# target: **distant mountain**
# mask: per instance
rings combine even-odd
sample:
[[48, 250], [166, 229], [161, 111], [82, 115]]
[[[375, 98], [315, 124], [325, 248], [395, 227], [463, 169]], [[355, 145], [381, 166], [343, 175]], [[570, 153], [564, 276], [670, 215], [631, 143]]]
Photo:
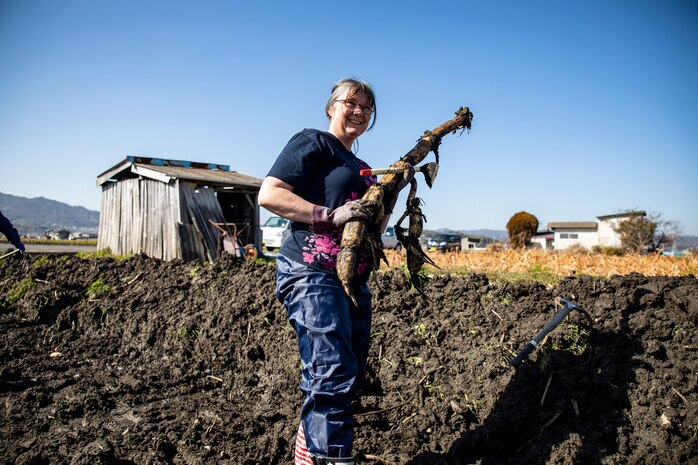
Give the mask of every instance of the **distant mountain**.
[[0, 193], [0, 210], [12, 223], [21, 235], [39, 234], [47, 230], [58, 229], [64, 229], [72, 231], [91, 232], [96, 232], [99, 225], [99, 212], [90, 210], [79, 206], [71, 206], [67, 204], [42, 197], [34, 198], [28, 198]]
[[692, 235], [678, 235], [674, 247], [676, 251], [683, 251], [689, 249], [698, 249], [698, 236]]

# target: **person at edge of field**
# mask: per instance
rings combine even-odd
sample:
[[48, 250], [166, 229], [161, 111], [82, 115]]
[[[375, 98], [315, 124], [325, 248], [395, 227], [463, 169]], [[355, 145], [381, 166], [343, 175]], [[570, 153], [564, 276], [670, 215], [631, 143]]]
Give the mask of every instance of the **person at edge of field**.
[[0, 231], [5, 235], [8, 240], [12, 244], [23, 253], [25, 252], [25, 245], [21, 241], [20, 237], [17, 231], [13, 226], [9, 219], [4, 216], [0, 210]]
[[[353, 464], [353, 422], [351, 404], [365, 371], [370, 339], [371, 315], [371, 294], [367, 283], [370, 271], [369, 256], [360, 256], [357, 278], [352, 284], [359, 306], [354, 305], [344, 291], [336, 273], [336, 261], [344, 225], [351, 220], [369, 221], [368, 202], [361, 199], [367, 188], [377, 182], [376, 177], [360, 177], [360, 170], [371, 168], [351, 151], [358, 138], [375, 124], [376, 107], [374, 93], [370, 85], [363, 81], [346, 78], [335, 83], [325, 109], [329, 124], [329, 130], [305, 129], [293, 136], [282, 151], [263, 181], [259, 194], [259, 204], [274, 213], [292, 221], [291, 235], [283, 244], [277, 257], [276, 274], [276, 295], [287, 310], [289, 321], [297, 333], [302, 370], [301, 389], [305, 396], [295, 447], [295, 465], [316, 465]], [[407, 167], [397, 188], [404, 188], [414, 176], [414, 168]], [[388, 212], [394, 205], [386, 205], [386, 217], [380, 228], [385, 229], [389, 218]]]

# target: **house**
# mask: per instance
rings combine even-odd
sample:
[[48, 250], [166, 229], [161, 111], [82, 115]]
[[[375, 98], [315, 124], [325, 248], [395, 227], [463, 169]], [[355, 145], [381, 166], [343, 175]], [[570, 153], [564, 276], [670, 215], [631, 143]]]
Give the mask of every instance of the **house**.
[[49, 230], [44, 233], [44, 237], [53, 240], [65, 240], [69, 239], [70, 231], [65, 229], [52, 229], [54, 230]]
[[[615, 230], [619, 223], [633, 216], [646, 216], [645, 211], [631, 211], [610, 215], [598, 216], [596, 222], [554, 222], [547, 225], [549, 232], [539, 233], [532, 240], [539, 243], [546, 249], [550, 245], [556, 250], [563, 250], [578, 245], [590, 249], [596, 246], [605, 247], [622, 247], [620, 235]], [[548, 242], [552, 231], [552, 245]], [[545, 243], [540, 239], [544, 237]]]
[[98, 249], [109, 248], [115, 254], [142, 253], [151, 257], [167, 260], [177, 259], [214, 261], [225, 251], [240, 251], [238, 245], [261, 250], [261, 234], [259, 226], [258, 192], [262, 183], [261, 179], [233, 171], [225, 165], [132, 156], [128, 157], [97, 176], [97, 185], [102, 188], [98, 242]]
[[543, 249], [553, 249], [554, 236], [554, 232], [546, 228], [547, 229], [538, 232], [532, 236], [531, 241], [532, 244], [537, 244]]
[[461, 250], [484, 250], [487, 246], [487, 244], [493, 242], [492, 239], [482, 235], [465, 235], [461, 237]]
[[553, 249], [560, 250], [566, 249], [574, 245], [580, 245], [585, 248], [589, 249], [598, 244], [597, 222], [554, 222], [548, 224], [548, 229], [553, 232]]

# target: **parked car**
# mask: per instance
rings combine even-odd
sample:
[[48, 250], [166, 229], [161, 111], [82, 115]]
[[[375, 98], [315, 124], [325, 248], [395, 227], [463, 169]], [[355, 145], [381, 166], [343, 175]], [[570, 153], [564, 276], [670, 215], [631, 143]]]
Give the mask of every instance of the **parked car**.
[[402, 250], [402, 245], [397, 239], [395, 232], [394, 227], [388, 226], [384, 232], [381, 237], [384, 249], [394, 249], [398, 252]]
[[461, 251], [461, 236], [454, 234], [438, 234], [428, 240], [427, 245], [429, 251], [437, 251], [441, 252], [452, 251]]
[[268, 251], [272, 252], [280, 248], [283, 243], [291, 234], [291, 221], [277, 216], [270, 216], [261, 228], [262, 232], [263, 244]]

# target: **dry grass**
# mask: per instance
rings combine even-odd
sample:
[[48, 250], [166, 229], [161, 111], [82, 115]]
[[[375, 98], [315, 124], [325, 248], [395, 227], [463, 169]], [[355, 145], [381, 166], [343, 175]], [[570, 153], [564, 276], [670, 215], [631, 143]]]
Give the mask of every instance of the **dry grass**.
[[[677, 257], [661, 255], [636, 255], [614, 256], [584, 252], [549, 251], [537, 249], [523, 250], [506, 249], [498, 251], [470, 251], [441, 253], [433, 252], [428, 254], [443, 271], [460, 273], [475, 272], [489, 274], [530, 274], [533, 279], [545, 281], [546, 277], [552, 280], [573, 274], [583, 274], [604, 277], [615, 275], [625, 275], [635, 272], [650, 276], [681, 276], [698, 274], [698, 256], [692, 255]], [[405, 263], [404, 252], [399, 254], [394, 251], [385, 251], [392, 268]]]

